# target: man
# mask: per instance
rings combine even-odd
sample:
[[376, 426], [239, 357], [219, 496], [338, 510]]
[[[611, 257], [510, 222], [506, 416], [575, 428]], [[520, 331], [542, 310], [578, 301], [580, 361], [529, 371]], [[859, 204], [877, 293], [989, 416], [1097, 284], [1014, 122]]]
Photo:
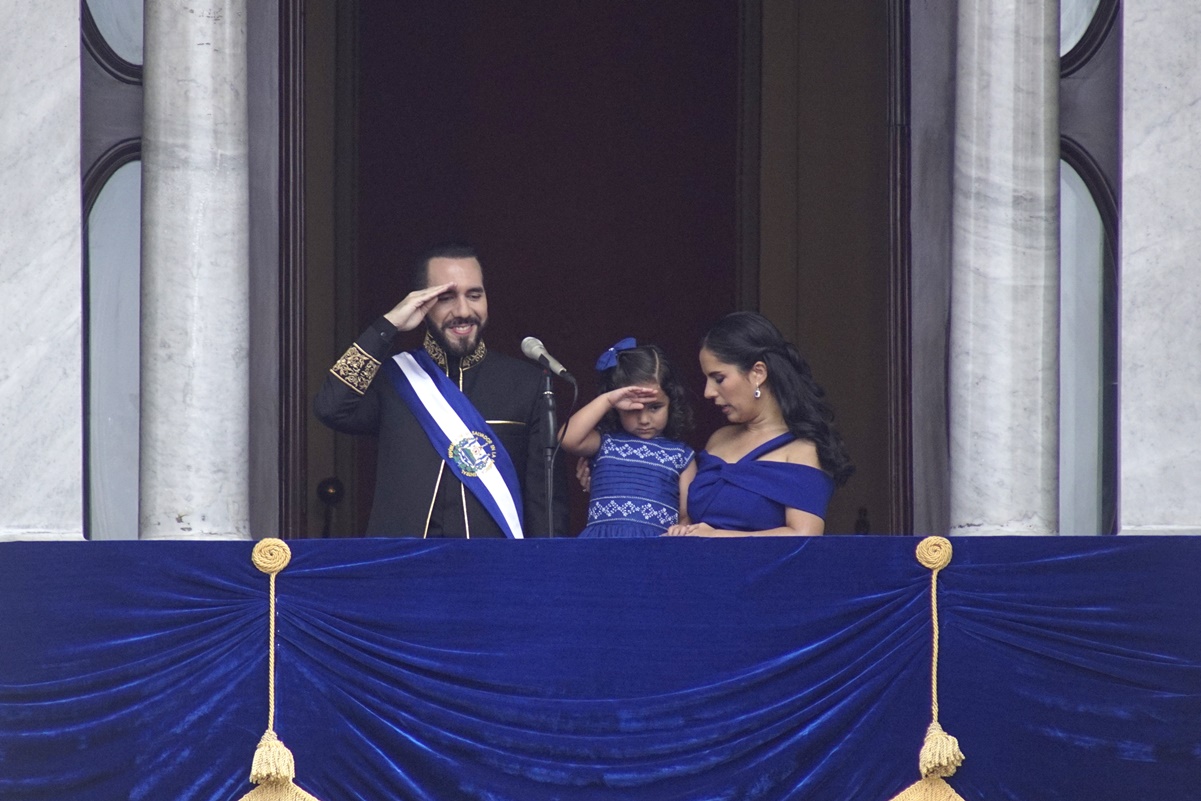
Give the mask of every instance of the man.
[[[366, 535], [373, 536], [469, 537], [542, 536], [547, 535], [543, 377], [537, 366], [488, 350], [482, 337], [489, 315], [481, 265], [474, 248], [454, 243], [429, 249], [414, 267], [413, 291], [369, 328], [332, 368], [314, 402], [316, 416], [335, 431], [379, 437], [376, 489]], [[425, 321], [424, 347], [388, 358], [394, 336]], [[565, 474], [556, 468], [553, 532], [565, 534], [568, 517]]]

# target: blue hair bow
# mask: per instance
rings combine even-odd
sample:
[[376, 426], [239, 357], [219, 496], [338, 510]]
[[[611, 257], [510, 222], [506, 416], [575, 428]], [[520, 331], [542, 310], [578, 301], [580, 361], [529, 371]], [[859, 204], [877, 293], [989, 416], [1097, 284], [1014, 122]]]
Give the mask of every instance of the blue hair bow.
[[603, 371], [617, 366], [617, 354], [622, 351], [629, 350], [637, 347], [637, 341], [631, 337], [626, 337], [616, 343], [605, 351], [599, 358], [596, 363], [596, 371]]

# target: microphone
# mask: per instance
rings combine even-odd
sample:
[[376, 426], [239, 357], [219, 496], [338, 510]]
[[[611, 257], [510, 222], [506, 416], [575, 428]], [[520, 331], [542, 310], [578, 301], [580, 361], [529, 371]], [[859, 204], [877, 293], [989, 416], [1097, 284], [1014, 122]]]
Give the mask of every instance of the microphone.
[[576, 380], [564, 366], [550, 354], [540, 340], [532, 336], [528, 336], [522, 340], [521, 348], [524, 355], [575, 385]]

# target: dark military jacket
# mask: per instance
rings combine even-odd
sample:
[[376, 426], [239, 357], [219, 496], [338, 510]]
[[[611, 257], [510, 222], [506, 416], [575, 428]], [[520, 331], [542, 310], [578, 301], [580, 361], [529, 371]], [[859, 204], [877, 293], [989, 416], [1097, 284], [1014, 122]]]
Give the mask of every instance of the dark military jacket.
[[[342, 433], [377, 436], [379, 445], [375, 492], [366, 536], [468, 537], [505, 537], [503, 530], [469, 490], [462, 485], [429, 440], [422, 427], [386, 376], [377, 377], [382, 360], [388, 358], [396, 329], [381, 316], [334, 365], [314, 401], [315, 414], [326, 425]], [[543, 381], [541, 370], [532, 364], [489, 351], [482, 341], [476, 351], [460, 360], [449, 357], [427, 333], [425, 347], [486, 420], [511, 458], [522, 486], [523, 527], [526, 538], [547, 535], [545, 460], [546, 423], [542, 397]], [[562, 454], [556, 460], [554, 514], [556, 535], [566, 534], [568, 512]]]

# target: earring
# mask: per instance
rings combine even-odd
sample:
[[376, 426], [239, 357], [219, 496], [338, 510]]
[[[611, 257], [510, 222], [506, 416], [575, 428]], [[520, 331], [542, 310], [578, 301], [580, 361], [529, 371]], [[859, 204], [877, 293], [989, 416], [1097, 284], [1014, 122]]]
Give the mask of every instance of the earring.
[[759, 399], [761, 396], [761, 391], [759, 387], [760, 386], [756, 386], [754, 392], [754, 398]]

